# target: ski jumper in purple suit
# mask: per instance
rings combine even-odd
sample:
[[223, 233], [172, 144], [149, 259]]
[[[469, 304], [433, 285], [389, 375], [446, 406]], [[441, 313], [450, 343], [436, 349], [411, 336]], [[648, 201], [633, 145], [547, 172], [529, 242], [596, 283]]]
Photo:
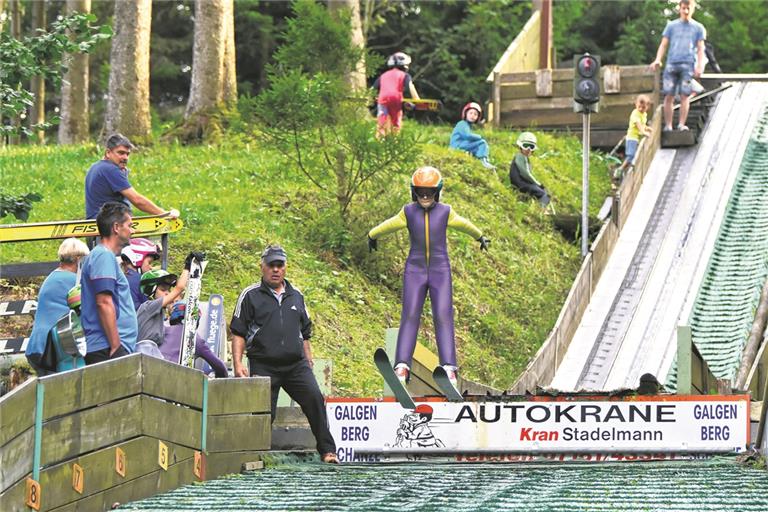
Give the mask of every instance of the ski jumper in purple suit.
[[375, 227], [369, 233], [369, 238], [374, 239], [407, 227], [411, 245], [405, 268], [403, 280], [403, 302], [400, 326], [398, 334], [395, 364], [404, 363], [411, 366], [422, 311], [427, 292], [430, 296], [440, 364], [456, 367], [451, 269], [447, 249], [447, 227], [453, 228], [468, 234], [477, 239], [482, 236], [481, 230], [468, 220], [456, 214], [449, 205], [437, 202], [430, 208], [426, 210], [415, 201], [404, 206], [398, 214]]

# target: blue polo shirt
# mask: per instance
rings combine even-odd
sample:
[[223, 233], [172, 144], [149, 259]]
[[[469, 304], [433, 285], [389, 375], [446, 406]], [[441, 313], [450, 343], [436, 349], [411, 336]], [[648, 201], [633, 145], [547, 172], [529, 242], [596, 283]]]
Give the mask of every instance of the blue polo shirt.
[[85, 180], [86, 219], [95, 219], [101, 207], [104, 203], [112, 201], [123, 202], [130, 207], [130, 203], [120, 192], [131, 187], [128, 178], [129, 169], [122, 169], [111, 161], [104, 159], [93, 164], [88, 171]]
[[109, 343], [100, 322], [96, 305], [96, 294], [103, 292], [111, 293], [115, 307], [117, 318], [117, 326], [120, 340], [129, 352], [133, 352], [137, 340], [138, 330], [136, 314], [128, 282], [117, 261], [115, 254], [110, 251], [100, 244], [84, 259], [81, 280], [81, 321], [86, 337], [87, 353], [98, 351], [109, 347]]

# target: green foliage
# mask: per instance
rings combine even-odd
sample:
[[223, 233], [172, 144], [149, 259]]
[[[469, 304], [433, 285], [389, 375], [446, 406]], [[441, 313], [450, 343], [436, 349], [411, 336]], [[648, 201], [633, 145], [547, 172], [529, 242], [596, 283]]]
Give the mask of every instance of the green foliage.
[[[410, 201], [409, 179], [413, 166], [383, 176], [353, 201], [347, 224], [341, 223], [331, 200], [294, 166], [283, 165], [277, 151], [267, 145], [234, 141], [228, 136], [226, 145], [185, 146], [158, 144], [131, 154], [132, 183], [137, 190], [161, 204], [179, 208], [185, 228], [170, 237], [169, 271], [181, 271], [185, 254], [192, 250], [205, 250], [209, 259], [202, 294], [223, 293], [228, 317], [241, 290], [259, 279], [259, 253], [269, 243], [283, 243], [289, 255], [288, 278], [304, 292], [314, 321], [313, 347], [317, 357], [334, 359], [334, 392], [343, 395], [380, 394], [381, 381], [370, 359], [375, 348], [383, 343], [384, 328], [399, 326], [403, 265], [409, 249], [405, 230], [382, 239], [377, 253], [368, 253], [365, 232]], [[456, 336], [463, 375], [503, 389], [511, 385], [552, 328], [580, 264], [578, 245], [564, 238], [535, 200], [510, 188], [505, 168], [517, 151], [514, 145], [517, 133], [483, 129], [483, 136], [490, 141], [493, 161], [499, 165], [498, 176], [484, 169], [476, 159], [446, 147], [452, 126], [408, 126], [420, 139], [418, 165], [429, 163], [441, 169], [445, 177], [444, 201], [484, 230], [493, 241], [489, 253], [479, 253], [477, 241], [451, 230], [448, 237], [453, 271]], [[2, 156], [3, 188], [11, 195], [21, 195], [31, 188], [44, 196], [30, 213], [31, 223], [84, 217], [83, 182], [88, 165], [102, 157], [96, 146], [8, 147]], [[580, 139], [536, 132], [541, 150], [531, 160], [536, 177], [551, 190], [558, 213], [579, 213], [581, 188]], [[2, 262], [50, 261], [60, 242], [55, 241], [2, 244]], [[589, 211], [595, 213], [610, 189], [608, 173], [593, 152]], [[418, 339], [434, 350], [432, 321], [428, 304]], [[368, 120], [368, 132], [374, 132], [374, 120]]]
[[0, 219], [12, 213], [15, 218], [24, 222], [28, 220], [30, 212], [33, 206], [32, 203], [41, 200], [42, 196], [37, 193], [28, 193], [18, 196], [12, 196], [0, 193]]
[[[373, 128], [362, 112], [367, 98], [353, 91], [345, 78], [346, 72], [354, 68], [361, 52], [351, 43], [349, 17], [336, 19], [323, 7], [313, 2], [299, 1], [294, 4], [294, 18], [288, 21], [284, 37], [286, 42], [277, 52], [275, 65], [269, 68], [270, 86], [262, 92], [251, 106], [248, 102], [241, 102], [243, 116], [252, 111], [258, 124], [260, 137], [283, 156], [284, 160], [301, 172], [320, 193], [321, 201], [335, 201], [340, 222], [328, 220], [323, 225], [339, 227], [346, 224], [355, 197], [366, 192], [378, 180], [384, 179], [410, 165], [415, 153], [415, 139], [406, 133], [380, 141], [375, 138]], [[333, 230], [326, 245], [336, 253], [341, 253], [349, 237], [343, 230]]]
[[696, 12], [694, 17], [703, 23], [707, 30], [707, 39], [712, 42], [716, 49], [716, 53], [723, 72], [754, 73], [765, 73], [768, 68], [768, 37], [766, 37], [766, 28], [768, 24], [768, 10], [765, 3], [752, 0], [710, 1], [703, 2]]
[[368, 45], [383, 56], [399, 51], [406, 51], [412, 58], [411, 74], [421, 97], [442, 99], [446, 107], [441, 114], [447, 119], [456, 119], [461, 106], [470, 101], [482, 101], [488, 98], [488, 86], [485, 79], [514, 37], [524, 25], [531, 13], [530, 3], [502, 0], [492, 2], [473, 0], [474, 1], [402, 2], [380, 14], [384, 21], [369, 32]]
[[[0, 53], [3, 57], [0, 61], [0, 118], [17, 119], [34, 101], [33, 93], [27, 89], [27, 82], [34, 76], [40, 76], [52, 82], [55, 87], [59, 87], [65, 67], [63, 59], [65, 53], [88, 53], [98, 42], [111, 38], [111, 28], [107, 26], [96, 26], [91, 24], [96, 21], [95, 16], [77, 13], [55, 20], [48, 31], [39, 31], [36, 35], [17, 40], [5, 32], [0, 32]], [[28, 128], [11, 125], [0, 125], [0, 133], [13, 134], [20, 130], [30, 137], [34, 131], [50, 127], [50, 122]]]
[[349, 12], [345, 13], [340, 19], [334, 19], [324, 6], [311, 0], [296, 0], [293, 5], [294, 17], [287, 20], [287, 25], [282, 37], [284, 43], [278, 49], [273, 59], [281, 68], [297, 70], [307, 74], [323, 73], [329, 75], [344, 76], [349, 70], [354, 68], [361, 55], [361, 50], [351, 44]]

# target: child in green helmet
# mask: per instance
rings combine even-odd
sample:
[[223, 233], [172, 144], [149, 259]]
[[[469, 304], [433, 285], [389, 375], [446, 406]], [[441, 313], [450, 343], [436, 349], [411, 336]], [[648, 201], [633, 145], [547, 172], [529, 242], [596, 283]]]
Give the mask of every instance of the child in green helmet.
[[519, 135], [516, 143], [520, 151], [511, 162], [510, 167], [510, 181], [513, 186], [525, 193], [534, 196], [539, 202], [542, 207], [546, 207], [550, 202], [549, 196], [545, 188], [533, 175], [531, 169], [530, 157], [537, 148], [537, 138], [532, 132], [524, 132]]
[[[150, 299], [142, 303], [137, 312], [138, 334], [137, 351], [144, 352], [159, 358], [164, 358], [164, 354], [157, 348], [164, 344], [166, 336], [167, 309], [174, 304], [184, 291], [187, 285], [192, 259], [203, 261], [204, 257], [201, 253], [193, 252], [186, 257], [184, 269], [180, 277], [161, 269], [153, 269], [142, 274], [140, 284], [141, 291]], [[199, 337], [196, 337], [195, 355], [204, 359], [213, 368], [217, 378], [228, 377], [226, 366]], [[176, 356], [172, 361], [179, 361]]]

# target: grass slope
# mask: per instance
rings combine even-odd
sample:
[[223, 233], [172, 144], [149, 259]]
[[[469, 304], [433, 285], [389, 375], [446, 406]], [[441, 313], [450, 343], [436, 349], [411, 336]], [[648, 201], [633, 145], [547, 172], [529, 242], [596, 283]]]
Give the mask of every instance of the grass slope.
[[[189, 147], [158, 145], [135, 153], [130, 161], [132, 185], [160, 205], [180, 208], [186, 229], [171, 238], [170, 271], [178, 271], [188, 250], [205, 250], [210, 260], [202, 292], [224, 294], [227, 316], [231, 313], [240, 290], [259, 279], [259, 253], [267, 243], [282, 242], [289, 254], [288, 278], [304, 292], [316, 327], [313, 342], [316, 357], [333, 358], [336, 393], [343, 395], [380, 393], [380, 380], [370, 360], [374, 348], [383, 344], [384, 328], [398, 326], [402, 269], [407, 252], [407, 235], [402, 232], [381, 240], [378, 253], [367, 254], [365, 234], [370, 227], [396, 213], [409, 198], [408, 175], [397, 176], [384, 189], [368, 191], [370, 199], [356, 202], [349, 235], [328, 223], [330, 203], [325, 202], [299, 173], [283, 165], [277, 155], [257, 143], [230, 142], [225, 145]], [[534, 201], [509, 188], [507, 165], [515, 153], [515, 132], [485, 130], [492, 147], [492, 159], [499, 164], [498, 177], [480, 166], [478, 161], [446, 146], [451, 126], [418, 126], [410, 122], [406, 129], [417, 130], [422, 142], [418, 165], [430, 164], [442, 169], [446, 186], [442, 200], [479, 226], [493, 240], [490, 252], [480, 253], [477, 243], [459, 232], [449, 234], [453, 274], [457, 343], [462, 371], [469, 378], [501, 388], [510, 386], [551, 329], [581, 261], [578, 246], [555, 230], [552, 221]], [[83, 181], [88, 166], [101, 156], [96, 145], [79, 146], [13, 147], [0, 150], [0, 169], [5, 193], [40, 192], [44, 199], [34, 205], [29, 222], [82, 218], [84, 210]], [[558, 213], [578, 214], [581, 198], [581, 143], [573, 137], [539, 134], [540, 149], [534, 158], [534, 173], [553, 194]], [[0, 259], [5, 263], [53, 260], [59, 243], [54, 241], [0, 245]], [[590, 212], [594, 214], [608, 192], [609, 182], [600, 155], [593, 156]], [[434, 348], [431, 313], [427, 304], [419, 339]], [[329, 248], [344, 245], [342, 253]], [[17, 222], [6, 216], [4, 223]]]

